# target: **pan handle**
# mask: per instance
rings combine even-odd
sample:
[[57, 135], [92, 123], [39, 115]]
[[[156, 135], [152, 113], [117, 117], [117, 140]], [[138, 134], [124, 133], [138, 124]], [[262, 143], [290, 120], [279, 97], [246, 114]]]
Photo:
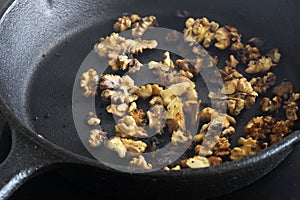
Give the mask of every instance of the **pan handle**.
[[55, 164], [60, 162], [59, 157], [53, 154], [43, 146], [35, 141], [27, 135], [22, 131], [17, 131], [16, 129], [12, 129], [11, 132], [12, 141], [11, 148], [10, 152], [7, 157], [0, 165], [0, 199], [7, 199], [21, 186], [28, 180], [40, 172], [48, 170], [53, 166], [54, 168]]

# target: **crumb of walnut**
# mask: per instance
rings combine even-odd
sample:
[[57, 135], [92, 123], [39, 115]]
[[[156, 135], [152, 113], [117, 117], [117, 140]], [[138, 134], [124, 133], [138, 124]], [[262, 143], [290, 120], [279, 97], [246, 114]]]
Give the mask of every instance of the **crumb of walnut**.
[[89, 141], [88, 139], [88, 141], [90, 146], [93, 147], [97, 147], [101, 145], [101, 144], [107, 140], [107, 135], [108, 133], [98, 129], [94, 129], [90, 131]]
[[214, 156], [210, 156], [208, 159], [208, 160], [210, 164], [210, 166], [216, 166], [222, 164], [223, 160], [222, 162], [222, 158]]
[[258, 94], [264, 93], [271, 87], [275, 85], [276, 79], [276, 75], [274, 73], [270, 72], [269, 71], [266, 75], [261, 78], [261, 77], [252, 78], [250, 81], [251, 85], [255, 92], [260, 93]]
[[166, 112], [163, 105], [157, 104], [156, 103], [153, 107], [152, 106], [148, 112], [147, 110], [147, 115], [149, 122], [149, 128], [154, 129], [156, 132], [161, 133], [162, 130], [165, 125], [164, 122], [165, 122]]
[[269, 57], [262, 56], [260, 59], [256, 60], [251, 60], [248, 65], [248, 68], [246, 68], [245, 72], [251, 74], [263, 72], [269, 71], [272, 66], [273, 68], [273, 63], [271, 58]]
[[205, 168], [210, 166], [210, 164], [207, 158], [199, 156], [194, 156], [194, 157], [187, 159], [186, 163], [187, 167], [192, 168]]
[[234, 147], [231, 151], [230, 159], [233, 160], [237, 160], [242, 158], [248, 156], [252, 155], [260, 151], [261, 149], [262, 148], [258, 145], [256, 140], [254, 140], [251, 138], [246, 139], [242, 137], [240, 137], [238, 141], [238, 143], [242, 146], [238, 147]]
[[115, 126], [115, 128], [117, 135], [134, 137], [144, 137], [148, 136], [146, 131], [141, 127], [138, 126], [135, 121], [133, 117], [127, 115], [122, 118], [118, 120], [118, 122]]
[[126, 155], [127, 150], [125, 146], [122, 142], [120, 137], [116, 137], [112, 138], [106, 141], [106, 143], [105, 143], [107, 148], [113, 151], [117, 152], [117, 153], [120, 158], [124, 158]]
[[297, 99], [298, 101], [300, 97], [300, 93], [292, 93], [287, 101], [284, 102], [284, 104], [283, 108], [285, 111], [285, 113], [287, 120], [294, 121], [298, 120], [298, 117], [297, 112], [299, 108], [298, 106]]
[[149, 27], [153, 27], [158, 25], [157, 20], [155, 16], [151, 15], [152, 16], [147, 16], [142, 18], [140, 21], [141, 22], [134, 23], [132, 26], [132, 36], [137, 37], [142, 37], [143, 35]]
[[284, 98], [282, 99], [287, 99], [294, 90], [294, 87], [292, 83], [287, 81], [284, 81], [282, 82], [277, 86], [273, 89], [273, 93], [278, 96]]
[[151, 170], [153, 166], [149, 163], [147, 163], [147, 162], [143, 156], [141, 155], [140, 154], [137, 158], [133, 158], [129, 163], [129, 166], [133, 167], [140, 168], [148, 170]]
[[272, 98], [272, 100], [267, 97], [264, 97], [260, 103], [261, 107], [263, 112], [271, 112], [278, 111], [281, 107], [282, 103], [282, 99], [278, 96], [276, 96]]
[[223, 137], [219, 138], [218, 138], [217, 142], [213, 148], [212, 151], [213, 151], [213, 155], [215, 156], [224, 157], [222, 156], [227, 156], [231, 153], [230, 144], [227, 138]]
[[250, 137], [255, 140], [261, 139], [265, 139], [267, 134], [270, 134], [272, 128], [275, 123], [276, 119], [271, 116], [258, 116], [260, 117], [255, 117], [253, 118], [245, 125], [244, 130], [248, 135]]
[[128, 111], [131, 116], [133, 117], [135, 121], [138, 126], [146, 126], [148, 119], [147, 120], [147, 115], [142, 109], [138, 109], [136, 103], [134, 102], [132, 102], [129, 107]]
[[181, 169], [180, 165], [176, 165], [175, 167], [170, 168], [167, 166], [163, 168], [163, 169], [167, 171], [172, 170], [180, 170]]
[[94, 112], [89, 112], [88, 115], [87, 123], [92, 126], [94, 125], [98, 125], [102, 122], [101, 121]]
[[192, 136], [190, 135], [187, 136], [186, 133], [180, 130], [174, 130], [171, 137], [171, 143], [176, 146], [179, 144], [177, 143], [186, 143], [186, 142], [191, 140], [192, 138]]
[[97, 91], [99, 82], [99, 77], [97, 73], [94, 69], [89, 69], [88, 71], [83, 73], [81, 77], [80, 85], [84, 90], [83, 96], [87, 97], [91, 95], [93, 96], [97, 95]]
[[283, 138], [283, 137], [292, 132], [291, 128], [294, 126], [294, 122], [289, 120], [280, 120], [275, 123], [272, 128], [272, 134], [270, 136], [270, 144], [273, 144], [277, 142]]
[[118, 105], [114, 104], [108, 105], [106, 108], [107, 112], [120, 117], [124, 116], [127, 113], [128, 109], [128, 105], [129, 104], [123, 103]]
[[130, 16], [128, 15], [123, 16], [118, 18], [117, 23], [116, 21], [113, 27], [116, 32], [121, 32], [125, 31], [130, 28], [131, 28], [132, 24], [135, 23], [141, 19], [141, 17], [139, 15], [135, 14], [131, 14]]
[[125, 146], [128, 153], [137, 154], [142, 154], [145, 150], [147, 148], [147, 144], [139, 140], [135, 141], [135, 140], [125, 138], [121, 138], [121, 140], [124, 146]]

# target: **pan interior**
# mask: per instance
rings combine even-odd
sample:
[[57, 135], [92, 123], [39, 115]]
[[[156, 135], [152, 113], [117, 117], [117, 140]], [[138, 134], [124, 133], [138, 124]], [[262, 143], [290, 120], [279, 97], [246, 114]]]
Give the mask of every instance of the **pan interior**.
[[[278, 81], [287, 78], [295, 84], [297, 91], [300, 91], [300, 83], [298, 65], [300, 59], [297, 55], [300, 42], [290, 35], [296, 35], [299, 25], [286, 24], [286, 20], [278, 16], [293, 16], [288, 10], [283, 9], [281, 15], [277, 14], [270, 17], [268, 13], [277, 11], [277, 7], [264, 3], [260, 3], [265, 9], [257, 8], [253, 4], [249, 5], [249, 10], [244, 8], [243, 3], [234, 3], [230, 6], [218, 1], [202, 1], [197, 3], [196, 1], [178, 2], [171, 3], [171, 1], [152, 3], [144, 3], [144, 5], [137, 1], [130, 1], [122, 6], [116, 3], [108, 3], [111, 7], [105, 12], [95, 12], [97, 4], [90, 1], [82, 2], [82, 7], [72, 9], [81, 9], [96, 14], [90, 18], [94, 20], [98, 18], [99, 22], [94, 23], [80, 31], [75, 30], [67, 35], [62, 35], [58, 44], [53, 48], [47, 50], [38, 58], [32, 74], [25, 88], [24, 101], [21, 105], [20, 110], [24, 110], [25, 116], [22, 118], [27, 126], [31, 128], [51, 142], [73, 152], [84, 156], [91, 157], [82, 144], [76, 132], [72, 116], [72, 90], [77, 71], [85, 57], [92, 49], [94, 44], [98, 41], [100, 37], [104, 37], [112, 32], [113, 20], [109, 20], [110, 17], [115, 20], [125, 12], [143, 15], [153, 14], [157, 16], [160, 26], [181, 31], [183, 30], [185, 20], [174, 16], [177, 10], [186, 10], [190, 12], [193, 17], [198, 17], [207, 16], [210, 20], [214, 20], [223, 25], [228, 24], [237, 27], [243, 35], [244, 41], [254, 36], [259, 37], [265, 41], [266, 47], [273, 48], [279, 48], [283, 54], [283, 58], [281, 64], [273, 70], [278, 76]], [[260, 113], [258, 103], [250, 111], [244, 112], [238, 117], [238, 122], [236, 138], [243, 135], [243, 126], [254, 116]], [[62, 18], [56, 22], [61, 26], [65, 21], [69, 21], [66, 15], [66, 20]], [[109, 128], [112, 124], [102, 124], [103, 128]], [[237, 13], [233, 15], [230, 9], [238, 9]], [[288, 30], [281, 30], [284, 23]], [[250, 8], [256, 9], [255, 15]], [[293, 21], [296, 16], [288, 22], [293, 24]], [[106, 20], [100, 19], [104, 14]], [[81, 22], [88, 19], [86, 16]], [[262, 96], [256, 100], [261, 101]], [[75, 26], [80, 25], [78, 21]], [[271, 21], [265, 20], [269, 18]]]

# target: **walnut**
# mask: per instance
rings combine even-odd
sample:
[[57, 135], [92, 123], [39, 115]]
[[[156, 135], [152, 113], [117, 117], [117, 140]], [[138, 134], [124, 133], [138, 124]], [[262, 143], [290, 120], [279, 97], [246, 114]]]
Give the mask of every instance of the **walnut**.
[[276, 95], [285, 99], [287, 99], [292, 92], [293, 94], [294, 88], [294, 87], [292, 83], [287, 81], [284, 81], [282, 82], [277, 86], [273, 89], [273, 93]]
[[191, 135], [187, 136], [185, 135], [187, 134], [180, 130], [174, 130], [172, 134], [171, 141], [172, 144], [176, 146], [179, 144], [177, 143], [184, 143], [192, 139], [192, 136]]
[[118, 105], [112, 104], [106, 107], [107, 112], [120, 117], [124, 116], [127, 113], [128, 109], [128, 105], [125, 103], [123, 103]]
[[159, 69], [163, 71], [169, 71], [169, 70], [174, 68], [174, 63], [170, 57], [170, 54], [167, 50], [165, 53], [164, 51], [163, 57], [163, 61], [161, 62], [151, 61], [148, 63], [149, 69]]
[[256, 140], [254, 140], [251, 138], [246, 139], [242, 137], [240, 137], [238, 141], [239, 144], [243, 146], [238, 147], [234, 147], [231, 151], [230, 159], [233, 160], [237, 160], [247, 156], [253, 155], [254, 154], [261, 150], [261, 147], [258, 145]]
[[159, 104], [157, 105], [163, 105], [163, 99], [159, 96], [154, 96], [149, 102], [150, 106], [151, 105]]
[[115, 127], [116, 133], [122, 136], [140, 137], [146, 137], [147, 135], [146, 131], [141, 127], [137, 126], [137, 125], [133, 117], [128, 115], [118, 120], [117, 126], [116, 124]]
[[157, 26], [157, 21], [155, 16], [145, 16], [147, 17], [143, 17], [140, 21], [141, 22], [134, 23], [132, 26], [133, 30], [132, 28], [132, 35], [135, 37], [142, 37], [143, 35], [149, 27]]
[[[114, 89], [119, 88], [121, 84], [121, 80], [122, 78], [118, 75], [108, 74], [106, 74], [101, 77], [100, 88], [103, 89]], [[132, 79], [131, 85], [134, 85], [134, 81]]]
[[258, 48], [256, 47], [252, 47], [252, 46], [248, 44], [240, 51], [238, 51], [238, 55], [243, 63], [247, 63], [250, 60], [258, 60], [261, 56], [261, 55]]
[[231, 125], [229, 124], [235, 124], [236, 122], [236, 120], [234, 118], [227, 114], [218, 113], [218, 112], [210, 107], [205, 107], [207, 108], [202, 109], [200, 113], [200, 121], [206, 122], [209, 121], [214, 121], [214, 123], [218, 123], [217, 122], [222, 124], [222, 127], [227, 128]]
[[113, 59], [109, 61], [109, 66], [111, 66], [114, 71], [116, 71], [120, 69], [123, 70], [123, 71], [128, 69], [128, 72], [133, 73], [140, 70], [143, 65], [135, 58], [130, 58], [126, 55], [119, 55], [118, 54], [117, 59]]
[[272, 61], [275, 65], [279, 63], [280, 62], [281, 54], [280, 54], [278, 49], [276, 48], [271, 50], [266, 54], [266, 56], [271, 58]]
[[124, 158], [126, 155], [127, 150], [120, 137], [115, 137], [113, 138], [112, 138], [106, 141], [106, 143], [105, 143], [107, 148], [113, 151], [117, 152], [117, 154], [118, 154], [120, 158]]
[[234, 80], [226, 81], [224, 84], [224, 86], [221, 91], [222, 94], [230, 95], [236, 93], [237, 88], [239, 81], [238, 79], [232, 79]]
[[250, 74], [258, 73], [263, 72], [269, 71], [270, 69], [273, 65], [272, 59], [269, 57], [262, 56], [259, 60], [251, 60], [248, 65], [248, 67], [245, 71]]
[[230, 32], [231, 40], [231, 45], [230, 50], [233, 51], [238, 51], [243, 49], [244, 48], [244, 44], [240, 41], [242, 41], [242, 37], [240, 33], [238, 32], [237, 28], [230, 26], [225, 26], [226, 29]]
[[171, 132], [172, 132], [179, 129], [183, 131], [187, 130], [186, 129], [185, 121], [185, 117], [183, 112], [182, 109], [176, 114], [177, 115], [173, 118], [170, 118], [166, 117], [167, 119], [166, 118], [166, 123], [168, 127], [168, 131]]
[[152, 94], [152, 86], [149, 84], [145, 85], [147, 86], [142, 86], [138, 88], [135, 92], [135, 94], [136, 94], [140, 97], [142, 97], [144, 99], [149, 98]]
[[128, 104], [135, 101], [139, 98], [136, 94], [129, 94], [131, 93], [125, 94], [124, 91], [118, 90], [111, 90], [107, 89], [102, 91], [101, 96], [104, 101], [111, 101], [111, 103], [124, 103]]
[[91, 112], [89, 112], [88, 115], [87, 123], [90, 125], [99, 125], [101, 121], [97, 116], [95, 113]]
[[136, 14], [132, 14], [129, 16], [125, 16], [119, 17], [117, 23], [116, 21], [113, 27], [116, 32], [121, 32], [125, 31], [130, 28], [131, 28], [132, 24], [135, 23], [141, 19], [142, 18], [138, 15]]
[[294, 126], [294, 122], [289, 120], [280, 120], [275, 123], [272, 128], [272, 134], [270, 136], [270, 144], [273, 144], [281, 140], [283, 137], [293, 131], [290, 128]]
[[222, 164], [223, 161], [222, 160], [220, 157], [212, 156], [211, 155], [208, 159], [208, 160], [210, 164], [210, 166], [216, 166]]
[[179, 73], [183, 76], [188, 77], [186, 78], [192, 79], [194, 76], [191, 72], [182, 70], [179, 70]]
[[286, 118], [291, 121], [295, 121], [298, 120], [298, 116], [297, 114], [298, 108], [299, 110], [298, 103], [295, 101], [299, 100], [300, 94], [300, 93], [292, 93], [287, 101], [284, 102], [284, 104], [283, 108], [285, 111]]
[[245, 100], [241, 98], [232, 98], [234, 99], [230, 99], [226, 102], [228, 102], [228, 108], [231, 114], [235, 116], [239, 115], [241, 111], [245, 108]]
[[165, 89], [161, 91], [160, 96], [162, 97], [164, 105], [166, 106], [170, 104], [171, 101], [176, 98], [176, 96], [172, 90], [168, 89]]
[[224, 27], [220, 27], [222, 28], [219, 28], [216, 32], [215, 36], [214, 36], [217, 41], [217, 43], [215, 43], [215, 47], [216, 47], [221, 50], [223, 50], [229, 47], [231, 43], [230, 38], [230, 34], [228, 30]]
[[213, 148], [212, 150], [214, 155], [217, 156], [224, 157], [222, 156], [227, 156], [231, 153], [230, 144], [227, 138], [223, 137], [219, 138], [218, 138], [217, 142]]
[[195, 76], [199, 75], [199, 73], [203, 63], [203, 60], [199, 58], [198, 59], [189, 61], [188, 59], [180, 59], [176, 60], [176, 64], [182, 72], [180, 73], [186, 72], [183, 74], [189, 74], [189, 78]]
[[183, 32], [184, 32], [185, 41], [189, 42], [193, 44], [197, 42], [199, 43], [203, 43], [203, 46], [206, 48], [210, 47], [214, 41], [216, 32], [219, 26], [220, 25], [213, 21], [211, 23], [207, 18], [203, 17], [203, 18], [194, 20], [196, 19], [191, 18], [187, 19], [185, 23], [186, 27]]
[[267, 134], [270, 134], [272, 128], [275, 123], [276, 119], [271, 116], [259, 116], [261, 117], [256, 117], [251, 119], [246, 125], [244, 128], [244, 130], [248, 135], [250, 137], [255, 140], [261, 139], [265, 139]]
[[271, 87], [275, 85], [276, 77], [276, 75], [274, 73], [270, 72], [269, 71], [266, 75], [261, 78], [261, 77], [252, 78], [250, 81], [251, 84], [254, 91], [260, 94], [263, 93], [264, 93]]
[[138, 158], [134, 158], [129, 162], [129, 166], [133, 167], [140, 168], [148, 170], [151, 170], [152, 169], [152, 165], [149, 163], [147, 163], [147, 162], [143, 156], [141, 155], [139, 155]]
[[213, 151], [206, 147], [207, 146], [199, 145], [199, 144], [195, 146], [194, 150], [198, 155], [203, 156], [208, 156], [213, 154]]
[[152, 95], [156, 95], [156, 96], [160, 95], [163, 89], [163, 87], [162, 87], [157, 84], [152, 84]]
[[90, 146], [92, 147], [96, 147], [100, 146], [103, 142], [107, 140], [107, 132], [105, 132], [101, 130], [97, 129], [94, 129], [90, 131], [89, 141], [88, 139], [88, 141]]
[[130, 106], [128, 111], [130, 115], [134, 118], [135, 121], [138, 126], [146, 126], [148, 119], [147, 120], [147, 115], [142, 109], [138, 109], [136, 103], [134, 102], [132, 102]]
[[138, 140], [139, 141], [137, 141], [130, 139], [125, 138], [121, 138], [121, 140], [123, 144], [126, 148], [127, 152], [134, 154], [142, 154], [145, 150], [147, 146], [147, 144], [143, 142]]
[[229, 126], [229, 127], [224, 129], [221, 134], [220, 137], [223, 137], [230, 138], [231, 135], [235, 133], [235, 128], [231, 126]]
[[210, 164], [207, 158], [199, 156], [194, 156], [194, 157], [187, 159], [186, 164], [189, 168], [202, 168], [209, 167], [210, 165]]
[[236, 67], [239, 63], [239, 61], [233, 56], [235, 55], [230, 55], [229, 58], [230, 59], [226, 61], [226, 65], [230, 67], [231, 68], [236, 68]]
[[263, 112], [271, 112], [278, 111], [281, 107], [282, 103], [282, 99], [280, 97], [276, 96], [272, 98], [272, 100], [267, 97], [264, 97], [260, 103], [261, 107]]
[[182, 112], [182, 109], [183, 105], [180, 99], [180, 98], [177, 97], [175, 98], [168, 104], [167, 108], [167, 112], [166, 119], [174, 119], [179, 112]]
[[91, 95], [93, 96], [97, 95], [98, 84], [99, 82], [99, 77], [97, 73], [94, 69], [89, 69], [88, 71], [83, 73], [81, 77], [80, 85], [84, 90], [84, 91], [83, 95], [87, 97]]
[[180, 170], [181, 169], [180, 165], [176, 165], [175, 167], [170, 168], [167, 166], [163, 168], [163, 169], [167, 171], [172, 170]]
[[154, 129], [155, 129], [155, 131], [160, 133], [165, 125], [164, 122], [165, 122], [166, 112], [164, 108], [164, 106], [157, 104], [150, 108], [150, 111], [147, 111], [147, 115], [149, 122], [149, 128]]

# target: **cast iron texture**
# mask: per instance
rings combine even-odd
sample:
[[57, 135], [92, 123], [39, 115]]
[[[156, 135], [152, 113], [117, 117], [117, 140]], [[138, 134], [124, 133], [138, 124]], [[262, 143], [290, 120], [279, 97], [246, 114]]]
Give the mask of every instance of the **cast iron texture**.
[[[300, 46], [300, 42], [296, 36], [300, 32], [299, 18], [299, 1], [220, 1], [214, 0], [206, 1], [141, 1], [135, 0], [125, 1], [113, 1], [79, 0], [75, 1], [55, 0], [20, 1], [16, 0], [0, 20], [0, 95], [0, 108], [13, 127], [13, 132], [15, 142], [12, 151], [2, 167], [0, 178], [3, 197], [7, 197], [22, 183], [42, 167], [46, 171], [46, 165], [52, 163], [75, 163], [80, 169], [76, 174], [89, 175], [83, 185], [91, 184], [95, 188], [119, 185], [124, 193], [141, 188], [159, 191], [164, 187], [169, 194], [178, 189], [181, 192], [194, 190], [201, 193], [203, 197], [220, 195], [244, 186], [258, 179], [278, 165], [290, 152], [294, 143], [299, 140], [299, 132], [295, 132], [278, 144], [249, 158], [227, 163], [220, 166], [197, 170], [184, 170], [176, 172], [159, 171], [147, 174], [126, 174], [107, 169], [92, 158], [82, 145], [76, 133], [72, 119], [71, 100], [71, 93], [78, 67], [100, 37], [108, 35], [112, 30], [112, 18], [114, 20], [125, 12], [143, 15], [153, 14], [157, 16], [161, 26], [182, 31], [184, 19], [179, 19], [174, 17], [176, 10], [188, 10], [193, 16], [198, 17], [206, 16], [223, 24], [229, 24], [239, 28], [245, 38], [257, 36], [265, 40], [269, 47], [278, 47], [284, 55], [280, 67], [275, 69], [279, 75], [278, 79], [287, 78], [295, 83], [299, 91], [298, 67], [299, 59], [297, 52]], [[253, 116], [243, 113], [240, 117], [240, 125], [249, 120]], [[21, 176], [16, 176], [22, 170], [28, 170], [32, 173]], [[33, 149], [35, 145], [44, 149], [38, 152], [45, 152], [40, 155]], [[9, 168], [11, 172], [9, 176], [1, 173]], [[27, 163], [32, 157], [39, 163]], [[7, 183], [12, 181], [15, 176], [14, 184], [8, 187]], [[43, 118], [45, 114], [50, 114], [50, 118]], [[29, 148], [17, 148], [19, 144]], [[24, 155], [20, 160], [18, 155]]]

